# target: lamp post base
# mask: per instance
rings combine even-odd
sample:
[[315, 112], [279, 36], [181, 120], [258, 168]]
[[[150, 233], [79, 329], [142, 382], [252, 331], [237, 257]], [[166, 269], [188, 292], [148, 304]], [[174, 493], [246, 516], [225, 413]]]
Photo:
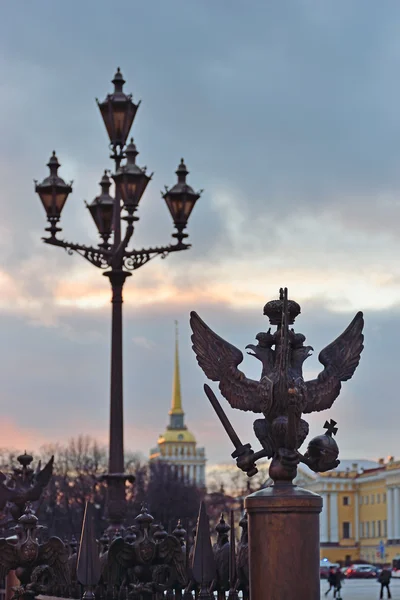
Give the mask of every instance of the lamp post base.
[[266, 488], [252, 494], [245, 499], [245, 508], [248, 514], [250, 585], [250, 600], [320, 600], [319, 552], [319, 514], [322, 508], [322, 498], [316, 494], [298, 487], [290, 483], [281, 483]]
[[106, 531], [110, 539], [111, 539], [118, 533], [123, 536], [127, 505], [126, 504], [126, 495], [125, 490], [126, 480], [130, 483], [134, 483], [135, 479], [134, 475], [129, 475], [125, 473], [111, 473], [102, 475], [101, 480], [107, 482], [107, 497], [106, 508], [107, 506], [106, 518], [109, 524]]

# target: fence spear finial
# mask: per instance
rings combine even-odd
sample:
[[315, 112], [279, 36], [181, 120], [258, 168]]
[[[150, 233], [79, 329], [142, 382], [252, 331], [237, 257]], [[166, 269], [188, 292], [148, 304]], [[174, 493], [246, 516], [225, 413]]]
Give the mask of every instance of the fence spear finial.
[[94, 524], [93, 519], [93, 505], [87, 502], [85, 508], [77, 564], [77, 579], [84, 587], [83, 599], [87, 600], [91, 600], [95, 598], [93, 589], [99, 582], [101, 574], [101, 569], [98, 546], [96, 541]]
[[216, 574], [216, 567], [211, 543], [209, 525], [209, 520], [206, 511], [204, 502], [201, 502], [200, 507], [197, 527], [192, 570], [194, 580], [200, 587], [200, 591], [198, 597], [199, 600], [213, 600], [209, 590], [209, 586], [214, 579]]

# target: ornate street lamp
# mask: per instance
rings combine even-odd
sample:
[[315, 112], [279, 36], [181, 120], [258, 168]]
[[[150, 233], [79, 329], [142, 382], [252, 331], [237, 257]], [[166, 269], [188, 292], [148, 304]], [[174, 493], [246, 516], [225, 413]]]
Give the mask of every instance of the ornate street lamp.
[[146, 173], [146, 167], [142, 169], [136, 163], [136, 158], [138, 152], [132, 138], [130, 143], [126, 148], [125, 153], [127, 160], [126, 165], [120, 167], [113, 177], [115, 184], [119, 187], [122, 200], [124, 204], [124, 208], [131, 214], [136, 210], [143, 194], [153, 174], [149, 176]]
[[186, 178], [189, 173], [182, 158], [177, 170], [178, 182], [170, 190], [165, 186], [166, 191], [162, 196], [165, 200], [177, 230], [172, 236], [178, 239], [178, 243], [182, 243], [183, 239], [189, 236], [183, 232], [187, 225], [188, 220], [196, 202], [200, 197], [202, 190], [197, 193], [194, 192], [193, 188], [186, 183]]
[[[111, 176], [114, 182], [114, 196], [110, 195], [111, 180], [106, 170], [100, 182], [101, 192], [87, 207], [95, 223], [102, 241], [95, 247], [67, 242], [56, 237], [61, 230], [58, 225], [63, 207], [72, 189], [72, 183], [66, 184], [58, 175], [59, 163], [54, 151], [48, 165], [51, 174], [41, 183], [35, 182], [35, 190], [39, 195], [47, 214], [49, 237], [43, 238], [44, 243], [61, 247], [79, 254], [95, 266], [105, 270], [103, 274], [109, 278], [112, 290], [112, 325], [109, 465], [108, 474], [104, 476], [108, 484], [107, 514], [111, 530], [122, 529], [126, 512], [125, 483], [129, 478], [124, 471], [123, 410], [122, 304], [123, 283], [130, 274], [157, 256], [166, 257], [169, 253], [189, 249], [190, 245], [182, 241], [188, 237], [184, 230], [195, 203], [201, 195], [201, 191], [197, 193], [186, 183], [187, 169], [182, 160], [176, 172], [178, 176], [177, 184], [162, 194], [178, 231], [172, 235], [177, 239], [176, 243], [165, 246], [136, 250], [127, 248], [134, 231], [133, 223], [138, 220], [136, 213], [142, 196], [152, 176], [136, 164], [137, 150], [133, 140], [125, 146], [139, 103], [135, 104], [130, 96], [123, 92], [124, 80], [119, 68], [113, 80], [115, 90], [102, 102], [97, 102], [110, 139], [111, 157], [115, 163], [115, 172]], [[126, 224], [124, 235], [121, 240], [121, 228], [124, 220]]]
[[114, 92], [107, 95], [106, 99], [102, 102], [97, 101], [110, 141], [111, 145], [115, 151], [119, 147], [120, 149], [124, 147], [136, 114], [140, 101], [135, 105], [132, 99], [132, 95], [126, 95], [123, 91], [123, 86], [125, 82], [119, 68], [118, 68], [113, 80], [114, 88]]
[[35, 180], [35, 190], [39, 196], [45, 209], [50, 226], [45, 230], [50, 232], [53, 237], [62, 229], [57, 228], [57, 224], [60, 218], [62, 210], [69, 195], [72, 191], [72, 183], [66, 184], [58, 175], [58, 170], [60, 166], [56, 155], [54, 150], [47, 164], [51, 174], [39, 184]]
[[114, 198], [110, 195], [109, 191], [111, 183], [106, 169], [100, 183], [102, 193], [94, 199], [90, 205], [86, 204], [87, 207], [96, 225], [100, 235], [103, 239], [103, 243], [102, 245], [105, 249], [109, 247], [108, 241], [112, 232], [114, 205]]

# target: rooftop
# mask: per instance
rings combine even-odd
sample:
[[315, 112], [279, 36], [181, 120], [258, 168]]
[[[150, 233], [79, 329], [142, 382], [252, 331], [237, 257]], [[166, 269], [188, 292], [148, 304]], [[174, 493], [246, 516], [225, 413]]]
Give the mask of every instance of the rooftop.
[[169, 443], [196, 443], [196, 440], [193, 434], [185, 428], [186, 429], [168, 429], [161, 435], [158, 440], [158, 444]]

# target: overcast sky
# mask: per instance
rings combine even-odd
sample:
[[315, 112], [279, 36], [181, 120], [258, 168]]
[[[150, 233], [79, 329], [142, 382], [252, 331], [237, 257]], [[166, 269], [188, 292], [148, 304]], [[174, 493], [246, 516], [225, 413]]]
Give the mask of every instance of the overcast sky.
[[[319, 434], [326, 417], [339, 421], [338, 440], [343, 458], [373, 458], [400, 454], [398, 373], [400, 322], [400, 3], [369, 0], [286, 0], [282, 3], [262, 0], [147, 0], [65, 2], [20, 0], [3, 6], [0, 28], [0, 175], [1, 179], [0, 260], [1, 387], [0, 402], [0, 445], [32, 450], [47, 442], [64, 441], [83, 432], [108, 442], [110, 331], [110, 285], [97, 269], [79, 258], [40, 243], [46, 217], [31, 180], [45, 178], [47, 161], [54, 148], [62, 165], [60, 175], [75, 184], [61, 219], [64, 239], [96, 244], [96, 230], [82, 201], [96, 197], [103, 169], [111, 168], [105, 130], [94, 100], [112, 90], [110, 82], [118, 65], [127, 79], [126, 90], [142, 101], [132, 130], [139, 152], [138, 162], [156, 173], [141, 203], [134, 241], [136, 247], [169, 243], [173, 225], [158, 191], [176, 180], [174, 172], [182, 155], [189, 169], [189, 183], [205, 190], [194, 210], [189, 227], [192, 250], [150, 263], [126, 282], [124, 309], [125, 409], [126, 448], [147, 454], [167, 424], [172, 387], [174, 320], [179, 320], [183, 402], [187, 423], [212, 462], [228, 461], [232, 448], [202, 393], [203, 378], [190, 347], [188, 314], [194, 308], [220, 335], [242, 349], [268, 326], [261, 307], [284, 285], [303, 308], [295, 327], [317, 351], [307, 364], [306, 377], [313, 377], [319, 371], [318, 352], [344, 330], [358, 309], [366, 312], [365, 349], [359, 368], [329, 413], [310, 416], [312, 434]], [[242, 439], [256, 447], [250, 415], [226, 408]], [[249, 356], [242, 365], [248, 376], [260, 377], [259, 363]]]

